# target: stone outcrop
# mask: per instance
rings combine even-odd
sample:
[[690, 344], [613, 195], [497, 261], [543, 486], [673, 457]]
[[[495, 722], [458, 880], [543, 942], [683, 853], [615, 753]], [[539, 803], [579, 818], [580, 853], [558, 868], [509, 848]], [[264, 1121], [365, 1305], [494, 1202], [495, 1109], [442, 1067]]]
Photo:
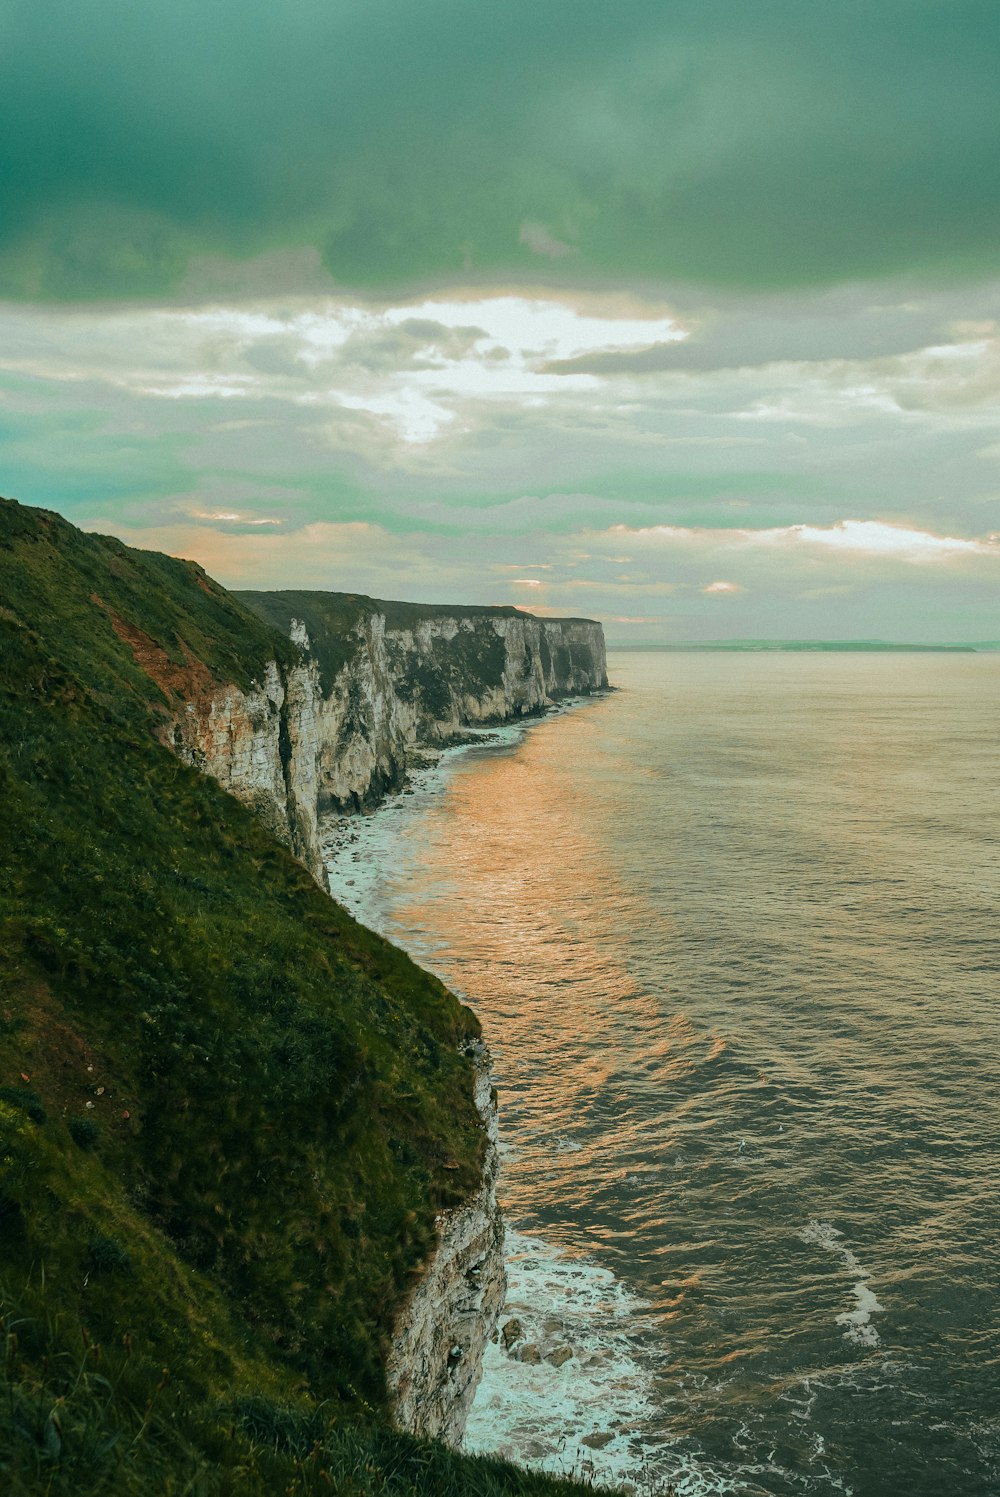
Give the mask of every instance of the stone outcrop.
[[386, 1368], [394, 1424], [402, 1430], [460, 1444], [480, 1376], [484, 1346], [493, 1334], [506, 1290], [503, 1251], [503, 1224], [495, 1193], [498, 1166], [496, 1099], [489, 1072], [488, 1052], [479, 1044], [473, 1057], [476, 1069], [475, 1096], [488, 1138], [481, 1188], [470, 1201], [438, 1217], [438, 1244], [420, 1280], [400, 1309]]

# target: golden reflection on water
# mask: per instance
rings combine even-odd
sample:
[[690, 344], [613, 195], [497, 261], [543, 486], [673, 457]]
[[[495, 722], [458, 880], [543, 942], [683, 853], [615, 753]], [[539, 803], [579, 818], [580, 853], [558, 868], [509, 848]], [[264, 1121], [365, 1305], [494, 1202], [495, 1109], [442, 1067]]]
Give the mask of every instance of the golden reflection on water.
[[[622, 928], [645, 931], [661, 950], [670, 943], [675, 924], [614, 870], [566, 776], [578, 755], [592, 751], [594, 722], [612, 704], [603, 701], [546, 723], [511, 752], [493, 752], [470, 759], [456, 772], [445, 797], [419, 824], [420, 854], [436, 875], [420, 892], [402, 896], [394, 919], [416, 939], [432, 937], [433, 965], [475, 1005], [494, 1055], [504, 1124], [517, 1134], [518, 1168], [506, 1172], [501, 1188], [513, 1212], [551, 1191], [551, 1180], [573, 1178], [573, 1191], [588, 1193], [602, 1177], [622, 1172], [617, 1160], [642, 1157], [671, 1143], [659, 1109], [618, 1107], [610, 1118], [600, 1115], [624, 1075], [631, 1097], [661, 1098], [671, 1079], [688, 1075], [726, 1050], [723, 1036], [705, 1032], [650, 991], [630, 969], [622, 944]], [[621, 1212], [616, 1236], [629, 1236], [628, 1209]], [[620, 768], [610, 759], [601, 772], [612, 775]]]
[[[540, 1016], [553, 1033], [573, 1047], [584, 1027], [591, 1042], [605, 1029], [615, 1029], [613, 1004], [628, 1001], [635, 1017], [659, 1027], [659, 1014], [638, 989], [633, 976], [612, 958], [624, 910], [635, 920], [636, 896], [615, 875], [572, 799], [567, 799], [546, 769], [550, 758], [571, 759], [580, 718], [570, 715], [546, 725], [546, 734], [529, 735], [516, 752], [480, 757], [456, 776], [448, 792], [447, 818], [455, 827], [474, 829], [474, 834], [448, 841], [451, 881], [477, 890], [475, 904], [463, 907], [466, 918], [476, 919], [476, 927], [450, 931], [440, 923], [448, 908], [434, 910], [433, 919], [439, 930], [466, 945], [475, 940], [483, 957], [495, 965], [497, 999], [513, 998], [506, 976], [508, 951], [516, 949], [519, 972], [533, 970], [566, 983], [566, 1002]], [[403, 924], [425, 926], [432, 921], [431, 911], [418, 899], [404, 903], [399, 916]], [[537, 1022], [539, 1014], [520, 1011], [510, 1014], [513, 1023]], [[595, 994], [586, 981], [599, 971], [603, 990]], [[663, 919], [648, 907], [644, 918], [658, 923], [664, 936]], [[426, 825], [420, 829], [421, 841], [429, 835]]]

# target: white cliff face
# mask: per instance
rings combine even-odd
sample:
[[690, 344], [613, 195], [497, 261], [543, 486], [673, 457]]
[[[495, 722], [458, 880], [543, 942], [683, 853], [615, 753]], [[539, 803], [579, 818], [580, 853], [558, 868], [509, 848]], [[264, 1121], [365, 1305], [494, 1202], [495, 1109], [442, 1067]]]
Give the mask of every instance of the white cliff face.
[[413, 741], [446, 742], [468, 725], [505, 721], [539, 711], [561, 697], [600, 690], [607, 685], [603, 630], [591, 621], [541, 621], [528, 616], [486, 615], [460, 618], [443, 615], [419, 621], [413, 628], [386, 631], [386, 654], [394, 686], [407, 708], [407, 726]]
[[319, 702], [318, 672], [314, 662], [306, 661], [282, 671], [273, 659], [266, 664], [263, 682], [245, 692], [231, 682], [190, 699], [166, 731], [167, 740], [182, 759], [216, 778], [225, 788], [250, 807], [279, 839], [285, 842], [318, 879], [325, 881], [317, 831], [317, 709]]
[[300, 663], [287, 668], [269, 661], [262, 682], [246, 692], [231, 683], [198, 693], [174, 720], [169, 741], [184, 759], [207, 771], [254, 810], [318, 877], [322, 869], [316, 825], [318, 812], [329, 807], [350, 810], [374, 803], [404, 780], [409, 755], [422, 745], [441, 745], [458, 739], [466, 727], [508, 721], [539, 712], [558, 698], [600, 690], [607, 685], [604, 640], [600, 625], [584, 620], [539, 620], [526, 615], [491, 613], [420, 617], [409, 627], [388, 628], [386, 616], [375, 608], [360, 612], [345, 640], [339, 667], [323, 691], [307, 620], [291, 617], [287, 632], [303, 653]]
[[361, 608], [343, 640], [337, 670], [323, 688], [308, 619], [289, 618], [288, 633], [303, 654], [291, 667], [268, 661], [262, 680], [245, 692], [234, 684], [200, 684], [163, 734], [182, 758], [209, 773], [253, 810], [322, 882], [324, 878], [317, 826], [318, 813], [328, 807], [352, 811], [376, 802], [404, 781], [409, 755], [422, 745], [440, 746], [458, 740], [467, 727], [512, 720], [541, 711], [561, 697], [590, 693], [607, 687], [604, 638], [600, 624], [585, 620], [548, 620], [498, 611], [417, 614], [406, 626], [389, 627], [385, 613], [374, 604]]
[[356, 646], [338, 673], [323, 707], [323, 746], [319, 778], [320, 805], [352, 810], [378, 799], [404, 778], [408, 756], [417, 747], [455, 742], [467, 727], [509, 721], [543, 710], [561, 697], [590, 693], [607, 687], [604, 639], [600, 625], [584, 620], [541, 621], [530, 617], [493, 614], [423, 617], [407, 627], [388, 628], [384, 615], [376, 612], [364, 616], [354, 628]]
[[494, 1333], [506, 1290], [503, 1250], [503, 1223], [495, 1192], [498, 1167], [496, 1098], [491, 1082], [487, 1050], [479, 1043], [473, 1057], [476, 1069], [475, 1098], [488, 1137], [481, 1189], [470, 1201], [438, 1217], [438, 1243], [424, 1274], [399, 1311], [386, 1371], [393, 1419], [398, 1429], [459, 1445], [481, 1376], [483, 1350]]
[[408, 748], [412, 748], [412, 737], [387, 659], [385, 618], [380, 614], [361, 617], [353, 632], [352, 648], [320, 707], [321, 741], [317, 774], [319, 808], [359, 809], [363, 803], [376, 801], [401, 782], [405, 774]]

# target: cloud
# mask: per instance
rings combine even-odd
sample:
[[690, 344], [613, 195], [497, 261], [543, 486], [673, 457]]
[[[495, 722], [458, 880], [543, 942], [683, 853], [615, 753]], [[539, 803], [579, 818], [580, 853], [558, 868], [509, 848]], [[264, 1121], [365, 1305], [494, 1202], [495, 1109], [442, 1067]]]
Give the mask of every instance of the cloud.
[[831, 527], [823, 528], [802, 524], [760, 534], [762, 543], [781, 543], [786, 540], [796, 544], [825, 547], [872, 556], [892, 557], [915, 562], [933, 562], [963, 555], [987, 556], [1000, 561], [1000, 537], [990, 535], [983, 539], [969, 539], [931, 534], [927, 532], [870, 520], [844, 520]]
[[725, 285], [793, 287], [911, 271], [970, 278], [996, 268], [1000, 205], [1000, 117], [995, 107], [1000, 41], [992, 6], [971, 0], [942, 5], [850, 0], [824, 7], [783, 0], [766, 5], [623, 0], [613, 8], [567, 0], [509, 0], [504, 6], [274, 0], [153, 0], [127, 7], [110, 0], [12, 0], [4, 14], [0, 92], [0, 286], [9, 295], [49, 298], [146, 296], [176, 285], [194, 262], [268, 254], [278, 290], [297, 289], [286, 277], [313, 276], [319, 254], [332, 284], [379, 289], [461, 277], [510, 279], [543, 265], [565, 285], [675, 278]]
[[346, 364], [354, 364], [373, 373], [397, 373], [406, 369], [429, 369], [445, 367], [449, 361], [459, 360], [470, 355], [478, 343], [487, 341], [488, 335], [483, 328], [466, 326], [449, 326], [426, 317], [412, 317], [378, 326], [374, 317], [354, 331], [338, 350], [339, 360]]
[[[663, 525], [634, 529], [621, 525], [612, 527], [609, 533], [617, 547], [625, 537], [631, 543], [683, 549], [694, 547], [711, 552], [784, 551], [813, 551], [841, 553], [846, 557], [883, 559], [910, 564], [945, 562], [964, 557], [977, 557], [1000, 563], [1000, 533], [977, 538], [964, 538], [937, 534], [876, 520], [844, 519], [826, 527], [801, 523], [779, 527], [715, 529]], [[732, 591], [734, 583], [713, 583], [706, 591]]]
[[434, 298], [377, 307], [340, 297], [287, 303], [279, 314], [265, 303], [195, 308], [163, 304], [84, 314], [58, 309], [0, 308], [3, 336], [0, 369], [53, 381], [96, 382], [143, 397], [174, 401], [271, 401], [366, 414], [374, 418], [383, 447], [387, 430], [401, 443], [427, 444], [451, 424], [477, 424], [471, 407], [501, 400], [521, 407], [597, 388], [594, 376], [558, 377], [536, 367], [552, 354], [571, 355], [584, 350], [625, 347], [646, 341], [653, 331], [661, 337], [682, 337], [682, 330], [661, 306], [640, 305], [620, 296], [582, 296], [577, 303], [553, 295], [492, 295], [475, 300]]
[[[95, 307], [0, 305], [0, 430], [4, 491], [143, 544], [194, 552], [226, 580], [323, 586], [435, 600], [498, 602], [539, 599], [550, 612], [667, 618], [663, 627], [762, 635], [870, 633], [971, 638], [1000, 637], [996, 543], [1000, 285], [932, 292], [906, 283], [751, 298], [679, 289], [669, 297], [466, 285], [392, 301], [328, 294], [192, 304], [182, 300]], [[552, 372], [558, 361], [697, 344], [714, 352], [706, 367], [642, 375]], [[838, 344], [859, 357], [826, 357]]]
[[96, 512], [87, 528], [116, 532], [125, 540], [197, 559], [228, 586], [326, 588], [432, 602], [515, 603], [547, 616], [583, 615], [605, 619], [612, 637], [693, 639], [730, 638], [894, 638], [902, 640], [982, 640], [1000, 637], [997, 603], [997, 548], [987, 539], [983, 548], [933, 568], [871, 552], [862, 566], [842, 548], [772, 532], [761, 545], [749, 543], [745, 533], [676, 528], [629, 532], [633, 561], [625, 578], [620, 573], [621, 526], [566, 536], [538, 530], [531, 535], [532, 570], [523, 570], [525, 538], [489, 533], [445, 536], [412, 530], [395, 534], [375, 523], [312, 521], [296, 528], [250, 527], [180, 515], [157, 526], [130, 526]]
[[554, 237], [544, 224], [532, 221], [525, 221], [520, 227], [518, 242], [526, 246], [535, 254], [553, 260], [559, 260], [578, 253], [575, 247]]
[[255, 527], [264, 526], [270, 527], [283, 525], [285, 521], [279, 517], [253, 517], [233, 511], [228, 512], [224, 511], [209, 512], [193, 509], [189, 511], [192, 519], [218, 524]]
[[942, 342], [964, 343], [997, 334], [992, 318], [970, 320], [962, 314], [983, 295], [983, 291], [913, 295], [913, 287], [894, 285], [888, 297], [884, 285], [850, 285], [808, 295], [777, 292], [765, 295], [710, 293], [677, 287], [673, 295], [676, 315], [688, 334], [682, 341], [650, 342], [644, 347], [592, 351], [548, 363], [547, 371], [561, 373], [592, 373], [605, 378], [717, 373], [785, 364], [855, 363], [912, 353]]

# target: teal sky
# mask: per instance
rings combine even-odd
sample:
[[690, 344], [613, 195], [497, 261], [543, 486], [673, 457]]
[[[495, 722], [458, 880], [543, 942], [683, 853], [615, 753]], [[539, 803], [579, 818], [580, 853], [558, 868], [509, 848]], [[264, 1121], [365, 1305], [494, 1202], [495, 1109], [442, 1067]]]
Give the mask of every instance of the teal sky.
[[772, 0], [455, 3], [144, 0], [6, 0], [0, 21], [0, 490], [136, 542], [195, 555], [230, 584], [340, 586], [405, 597], [505, 602], [596, 615], [620, 639], [793, 636], [1000, 639], [1000, 10], [959, 0]]

